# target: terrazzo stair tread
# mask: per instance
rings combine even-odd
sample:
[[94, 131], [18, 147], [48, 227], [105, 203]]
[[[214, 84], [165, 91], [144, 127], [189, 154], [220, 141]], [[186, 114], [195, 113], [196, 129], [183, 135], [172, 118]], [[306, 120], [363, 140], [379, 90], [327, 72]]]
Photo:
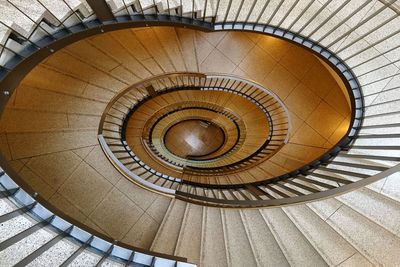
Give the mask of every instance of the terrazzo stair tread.
[[[345, 239], [360, 253], [372, 263], [372, 264], [382, 266], [399, 266], [398, 258], [393, 255], [400, 255], [400, 239], [396, 236], [376, 223], [370, 220], [356, 211], [334, 199], [329, 199], [330, 203], [328, 205], [324, 199], [324, 201], [314, 202], [310, 206], [314, 212], [322, 218], [324, 218], [326, 222]], [[331, 205], [335, 205], [335, 207], [330, 208], [329, 216], [326, 218], [328, 208], [326, 208]], [[326, 207], [320, 207], [321, 205]]]
[[[72, 12], [71, 9], [78, 10], [83, 14], [88, 15], [89, 13], [84, 5], [78, 1], [68, 1], [69, 6], [60, 0], [56, 1], [42, 0], [41, 3], [34, 1], [27, 7], [24, 0], [15, 0], [11, 1], [17, 6], [13, 7], [10, 3], [8, 8], [14, 11], [15, 14], [19, 14], [18, 18], [14, 22], [19, 25], [24, 25], [24, 31], [28, 34], [35, 32], [32, 36], [36, 36], [38, 32], [51, 33], [54, 31], [53, 26], [71, 26], [81, 21], [75, 16], [71, 16]], [[51, 24], [51, 26], [46, 23], [41, 23], [44, 18]], [[21, 16], [29, 22], [27, 23], [21, 22]], [[29, 18], [22, 14], [28, 14]]]
[[136, 3], [140, 2], [140, 6], [144, 9], [146, 9], [154, 6], [154, 2], [157, 6], [158, 5], [160, 4], [161, 0], [137, 0]]
[[79, 249], [79, 245], [75, 242], [73, 242], [66, 237], [55, 244], [31, 262], [26, 266], [34, 267], [38, 267], [57, 266], [61, 265], [64, 261], [78, 249]]
[[336, 266], [341, 267], [373, 267], [374, 265], [370, 262], [361, 254], [357, 252], [347, 259], [338, 265]]
[[27, 229], [35, 224], [35, 222], [28, 216], [24, 215], [20, 215], [16, 217], [15, 217], [4, 222], [0, 224], [0, 242], [2, 242], [10, 238]]
[[376, 192], [367, 188], [362, 188], [355, 191], [335, 197], [349, 207], [383, 227], [397, 236], [400, 237], [400, 203], [398, 203], [389, 199], [383, 195]]
[[290, 266], [328, 266], [327, 264], [318, 252], [284, 212], [280, 207], [275, 209], [264, 209], [260, 211], [284, 254]]
[[[52, 13], [46, 12], [45, 11], [44, 16], [51, 21], [55, 20], [54, 19], [53, 14], [58, 20], [62, 21], [66, 20], [68, 17], [74, 20], [76, 24], [78, 20], [77, 16], [70, 16], [72, 12], [74, 11], [78, 11], [85, 16], [89, 16], [89, 12], [85, 5], [80, 1], [66, 1], [69, 5], [65, 4], [62, 0], [41, 0], [43, 1], [39, 1]], [[60, 23], [57, 20], [56, 23]], [[73, 11], [71, 11], [72, 8]]]
[[202, 238], [202, 244], [201, 253], [200, 266], [217, 266], [221, 267], [225, 266], [229, 266], [227, 260], [223, 229], [221, 216], [220, 209], [216, 208], [206, 207], [204, 211], [205, 211], [204, 225], [205, 225]]
[[[9, 35], [11, 32], [11, 30], [2, 24], [0, 24], [0, 43], [1, 45], [5, 45], [7, 41], [7, 39]], [[8, 25], [12, 23], [13, 22], [3, 21], [4, 24]]]
[[104, 267], [110, 267], [108, 266], [117, 267], [124, 267], [125, 265], [125, 263], [111, 259], [112, 258], [108, 258], [106, 259], [105, 259], [103, 263], [99, 266]]
[[[182, 12], [185, 17], [186, 14], [186, 16], [192, 13], [192, 11], [197, 12], [201, 11], [204, 6], [205, 5], [201, 3], [203, 2], [198, 0], [193, 0], [193, 2], [191, 1], [182, 1]], [[194, 2], [194, 6], [193, 4]], [[186, 3], [188, 4], [185, 4]]]
[[17, 207], [6, 197], [2, 198], [0, 198], [0, 216], [1, 216], [8, 213], [13, 211], [17, 209]]
[[94, 266], [98, 263], [101, 258], [101, 256], [95, 253], [91, 250], [90, 249], [86, 249], [80, 253], [68, 266], [71, 267], [90, 267]]
[[10, 27], [20, 34], [27, 37], [34, 27], [34, 22], [30, 20], [26, 17], [23, 14], [10, 4], [5, 2], [1, 2], [0, 5], [0, 19], [3, 21], [7, 21], [9, 22], [8, 26]]
[[187, 212], [185, 213], [185, 217], [182, 223], [181, 231], [180, 231], [174, 255], [188, 258], [188, 261], [194, 263], [199, 264], [200, 260], [201, 242], [203, 222], [203, 211], [204, 207], [197, 205], [192, 204], [188, 204]]
[[240, 211], [244, 226], [244, 228], [246, 231], [258, 266], [272, 267], [277, 266], [290, 266], [278, 244], [262, 216], [258, 210], [245, 209]]
[[229, 209], [221, 209], [222, 213], [222, 217], [224, 225], [226, 243], [228, 247], [227, 251], [228, 253], [228, 258], [229, 266], [257, 266], [258, 264], [253, 253], [247, 234], [240, 215], [239, 210]]
[[367, 188], [374, 191], [379, 194], [383, 197], [385, 197], [397, 203], [400, 203], [400, 173], [396, 173], [387, 177], [383, 180], [379, 181], [379, 186], [376, 181], [376, 183], [370, 184]]
[[[177, 12], [174, 11], [178, 9], [180, 9], [181, 5], [180, 0], [162, 0], [162, 8], [164, 13], [172, 15], [179, 15], [179, 11]], [[168, 9], [169, 7], [169, 11]]]
[[12, 266], [20, 261], [52, 239], [56, 234], [55, 232], [49, 231], [45, 229], [41, 229], [37, 231], [26, 237], [2, 251], [0, 251], [0, 266]]
[[134, 0], [106, 0], [106, 2], [109, 6], [110, 7], [112, 12], [115, 13], [121, 10], [125, 9], [125, 6], [129, 8], [129, 6], [133, 4], [136, 1]]
[[350, 257], [357, 252], [348, 242], [317, 215], [306, 205], [297, 205], [294, 206], [283, 208], [284, 211], [297, 227], [330, 266], [336, 266]]
[[179, 200], [174, 199], [171, 203], [166, 214], [154, 239], [150, 249], [161, 253], [169, 254], [173, 254], [176, 246], [180, 229], [181, 228], [184, 215], [186, 209], [187, 203]]

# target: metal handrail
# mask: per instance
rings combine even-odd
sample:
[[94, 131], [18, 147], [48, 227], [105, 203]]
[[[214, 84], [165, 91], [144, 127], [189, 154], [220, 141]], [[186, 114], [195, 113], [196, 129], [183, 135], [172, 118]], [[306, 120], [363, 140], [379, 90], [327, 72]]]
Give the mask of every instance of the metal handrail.
[[[282, 29], [275, 26], [261, 24], [259, 19], [255, 23], [250, 21], [251, 14], [257, 12], [253, 4], [248, 13], [245, 21], [232, 21], [226, 20], [224, 24], [217, 16], [221, 12], [219, 0], [213, 11], [214, 17], [211, 23], [186, 17], [172, 16], [164, 14], [132, 14], [115, 18], [115, 21], [109, 21], [105, 24], [97, 20], [83, 22], [85, 27], [80, 26], [75, 28], [71, 27], [70, 34], [60, 34], [57, 38], [57, 32], [52, 40], [40, 40], [40, 45], [35, 49], [25, 50], [21, 53], [2, 45], [2, 51], [12, 51], [16, 56], [7, 62], [7, 66], [0, 68], [0, 76], [3, 95], [0, 108], [4, 109], [5, 103], [20, 79], [34, 66], [42, 59], [74, 40], [102, 32], [131, 26], [162, 25], [188, 26], [207, 31], [212, 30], [228, 30], [249, 31], [276, 36], [302, 46], [308, 49], [317, 55], [334, 69], [346, 83], [351, 95], [352, 108], [353, 112], [349, 130], [346, 137], [339, 142], [336, 146], [319, 159], [296, 171], [271, 180], [264, 185], [260, 183], [252, 183], [251, 186], [265, 186], [255, 190], [268, 190], [267, 185], [291, 179], [296, 179], [300, 175], [308, 175], [321, 164], [327, 164], [344, 148], [349, 149], [356, 138], [358, 131], [361, 127], [364, 107], [360, 86], [355, 76], [346, 64], [328, 49], [313, 41], [304, 37], [299, 33], [290, 32], [297, 19], [286, 29]], [[382, 8], [375, 11], [371, 15], [360, 21], [359, 25], [363, 24], [386, 8], [391, 8], [395, 1], [391, 1]], [[224, 185], [225, 189], [245, 190], [243, 185]], [[384, 160], [399, 158], [367, 155], [365, 157]], [[335, 177], [331, 175], [313, 172], [314, 174], [333, 181]], [[190, 186], [202, 186], [188, 181], [185, 186], [193, 191]], [[345, 154], [341, 151], [340, 155], [357, 158], [362, 155]], [[348, 42], [347, 47], [353, 44], [358, 40]], [[358, 146], [359, 149], [364, 149], [372, 146]], [[376, 146], [375, 149], [387, 149], [383, 146]], [[327, 190], [325, 196], [334, 191]], [[300, 16], [310, 7], [311, 3], [305, 9]], [[28, 40], [27, 46], [34, 47]], [[207, 4], [203, 13], [207, 14]], [[209, 188], [218, 188], [210, 184]], [[333, 43], [342, 38], [339, 36]], [[268, 8], [267, 3], [262, 10]], [[288, 203], [296, 203], [296, 199]], [[376, 28], [382, 27], [380, 23]], [[271, 16], [268, 21], [273, 21]], [[272, 14], [276, 14], [277, 8]], [[210, 191], [211, 196], [215, 192]], [[250, 197], [257, 197], [257, 195], [250, 196]], [[362, 184], [356, 182], [353, 184]], [[339, 181], [345, 180], [335, 179]]]
[[[278, 135], [274, 134], [273, 126], [274, 126], [272, 117], [275, 115], [270, 116], [266, 108], [261, 108], [266, 114], [269, 121], [270, 128], [269, 137], [259, 149], [244, 159], [239, 162], [244, 163], [250, 159], [264, 151], [267, 151], [271, 142], [279, 142], [286, 143], [289, 137], [290, 123], [290, 119], [288, 111], [285, 106], [278, 106], [283, 108], [285, 116], [278, 118], [279, 121], [285, 119], [285, 122], [280, 122], [280, 124], [284, 124], [288, 127], [283, 129], [279, 129], [276, 131], [284, 131], [284, 133]], [[232, 89], [225, 89], [221, 87], [215, 86], [207, 85], [207, 90], [218, 90], [222, 89], [225, 91], [236, 93], [236, 91]], [[262, 107], [263, 105], [259, 103], [256, 99], [246, 94], [239, 93], [237, 94], [250, 99], [257, 104]], [[181, 162], [181, 164], [192, 164], [196, 165], [196, 160], [186, 160]], [[174, 155], [165, 150], [167, 156], [179, 161]], [[271, 156], [276, 153], [276, 149], [274, 149], [267, 155]], [[227, 79], [228, 75], [221, 75], [216, 78], [219, 78]], [[190, 89], [204, 88], [201, 86], [191, 86]], [[214, 162], [217, 160], [205, 160], [201, 163]], [[281, 136], [284, 135], [286, 139], [282, 140], [280, 138], [274, 138], [277, 136]], [[207, 75], [207, 79], [214, 80], [216, 76], [212, 77]], [[237, 81], [246, 82], [242, 79], [236, 78]], [[265, 89], [262, 90], [268, 95], [270, 94]], [[125, 117], [124, 121], [129, 120], [129, 117]], [[265, 101], [264, 103], [268, 103], [271, 98]], [[279, 98], [272, 98], [278, 102]], [[226, 164], [224, 168], [229, 168]], [[275, 143], [274, 146], [278, 146]], [[236, 165], [233, 162], [232, 165]]]
[[[230, 164], [222, 168], [228, 170], [232, 166], [231, 171], [237, 171], [238, 166], [249, 168], [253, 165], [261, 160], [265, 160], [277, 152], [281, 148], [283, 143], [288, 140], [289, 118], [289, 114], [287, 109], [284, 105], [285, 116], [279, 115], [279, 120], [285, 119], [285, 125], [288, 125], [283, 129], [279, 129], [276, 131], [284, 131], [285, 140], [274, 138], [279, 135], [274, 134], [272, 119], [267, 110], [258, 100], [240, 91], [245, 87], [248, 92], [253, 86], [265, 94], [262, 94], [256, 91], [252, 91], [252, 94], [256, 94], [260, 99], [264, 99], [266, 94], [269, 97], [263, 101], [271, 107], [271, 99], [282, 104], [284, 103], [275, 95], [270, 96], [269, 91], [254, 82], [248, 82], [252, 86], [247, 89], [246, 80], [236, 76], [229, 80], [230, 76], [226, 75], [215, 74], [202, 76], [197, 75], [193, 77], [203, 77], [197, 81], [192, 80], [191, 73], [180, 72], [160, 75], [128, 87], [116, 97], [112, 99], [103, 114], [99, 127], [99, 134], [103, 134], [103, 131], [107, 129], [104, 124], [105, 120], [112, 108], [118, 101], [122, 97], [131, 91], [137, 91], [137, 88], [145, 88], [160, 80], [167, 79], [173, 81], [170, 75], [183, 83], [178, 86], [188, 86], [192, 89], [198, 88], [202, 89], [204, 88], [214, 90], [214, 86], [218, 90], [230, 91], [238, 94], [250, 99], [254, 102], [266, 113], [269, 123], [270, 130], [269, 137], [259, 149], [250, 155], [236, 163]], [[126, 151], [137, 164], [150, 171], [154, 175], [165, 178], [162, 173], [158, 174], [145, 164], [141, 163], [141, 160], [133, 154], [131, 148], [126, 144], [124, 134], [127, 122], [135, 109], [142, 104], [141, 99], [136, 104], [125, 112], [119, 110], [113, 117], [117, 116], [122, 121], [123, 126], [118, 128], [116, 131], [112, 130], [112, 132], [118, 135], [109, 140], [113, 141], [117, 138], [121, 137], [121, 143]], [[180, 169], [185, 168], [185, 172], [192, 172], [196, 170], [203, 172], [197, 174], [206, 175], [208, 173], [217, 171], [221, 173], [222, 169], [207, 167], [187, 167], [184, 165], [191, 162], [196, 164], [198, 162], [191, 160], [184, 160], [179, 163], [169, 160], [167, 161], [174, 164]], [[238, 81], [243, 86], [237, 91], [232, 86]], [[223, 83], [228, 84], [232, 84], [231, 88], [225, 89], [221, 84]], [[162, 93], [169, 92], [170, 89], [164, 88], [158, 88], [157, 92], [162, 89]], [[176, 84], [172, 82], [172, 90], [179, 90]], [[276, 143], [270, 145], [274, 148], [269, 148], [270, 142], [282, 142], [281, 146]], [[120, 157], [125, 158], [124, 154], [120, 154], [123, 151], [119, 150]], [[144, 94], [143, 101], [149, 98]], [[188, 80], [189, 84], [185, 84], [184, 78]], [[172, 158], [168, 155], [171, 153], [167, 153], [167, 158]], [[257, 156], [257, 160], [251, 160]], [[248, 161], [253, 163], [251, 164], [245, 163]], [[219, 82], [219, 87], [215, 84]], [[104, 136], [106, 140], [109, 136]], [[268, 151], [266, 154], [262, 151]], [[126, 165], [132, 164], [127, 162]], [[207, 160], [203, 163], [207, 163]], [[170, 179], [169, 175], [167, 178]]]

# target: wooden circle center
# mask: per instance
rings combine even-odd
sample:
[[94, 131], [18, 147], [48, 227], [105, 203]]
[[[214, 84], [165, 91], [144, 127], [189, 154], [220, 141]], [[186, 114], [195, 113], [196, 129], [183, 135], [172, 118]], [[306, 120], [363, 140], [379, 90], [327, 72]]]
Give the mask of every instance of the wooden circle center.
[[164, 139], [165, 146], [170, 152], [182, 158], [188, 158], [205, 156], [218, 150], [223, 145], [225, 138], [223, 130], [218, 126], [211, 122], [203, 120], [185, 120], [174, 125], [166, 132]]

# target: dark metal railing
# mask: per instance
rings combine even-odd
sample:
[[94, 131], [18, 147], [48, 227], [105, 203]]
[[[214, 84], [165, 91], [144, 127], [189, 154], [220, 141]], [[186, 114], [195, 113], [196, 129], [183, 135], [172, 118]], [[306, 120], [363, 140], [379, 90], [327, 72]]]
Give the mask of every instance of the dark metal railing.
[[[198, 175], [206, 175], [223, 171], [236, 170], [240, 168], [249, 168], [263, 159], [267, 158], [277, 152], [282, 145], [289, 140], [290, 120], [287, 108], [277, 96], [256, 83], [233, 76], [219, 75], [212, 74], [208, 75], [197, 73], [171, 73], [157, 76], [131, 86], [121, 92], [110, 101], [103, 114], [99, 127], [99, 141], [108, 157], [123, 174], [143, 186], [142, 181], [147, 186], [152, 183], [151, 189], [168, 194], [174, 194], [174, 190], [186, 182], [182, 179], [164, 174], [150, 167], [137, 156], [128, 145], [124, 135], [127, 123], [134, 112], [143, 103], [151, 98], [146, 90], [151, 86], [154, 90], [156, 96], [168, 92], [187, 89], [194, 90], [210, 90], [225, 91], [239, 95], [248, 99], [256, 104], [264, 113], [269, 124], [269, 137], [257, 151], [239, 162], [218, 168], [199, 166], [195, 168], [190, 166], [196, 166], [197, 161], [180, 159], [172, 154], [166, 148], [164, 151], [158, 150], [164, 156], [164, 160], [179, 168], [182, 172], [189, 173], [193, 172]], [[214, 163], [222, 159], [200, 161], [207, 163]], [[270, 114], [271, 108], [275, 112]]]
[[[238, 167], [251, 167], [250, 161], [254, 163], [258, 162], [273, 154], [281, 145], [287, 142], [290, 125], [287, 114], [287, 110], [277, 96], [262, 91], [260, 86], [255, 87], [254, 83], [250, 84], [243, 80], [234, 77], [209, 75], [203, 79], [193, 79], [189, 77], [185, 77], [184, 74], [182, 79], [174, 81], [167, 77], [170, 75], [164, 75], [155, 81], [155, 90], [158, 95], [168, 92], [180, 90], [186, 90], [185, 88], [192, 90], [201, 90], [224, 91], [239, 95], [255, 103], [265, 113], [269, 126], [269, 135], [259, 149], [239, 162], [233, 162], [229, 165], [220, 166], [216, 166], [215, 163], [225, 158], [220, 158], [216, 159], [199, 161], [187, 159], [184, 160], [170, 153], [166, 148], [162, 146], [162, 150], [157, 150], [151, 140], [151, 132], [153, 128], [151, 126], [145, 137], [149, 147], [154, 149], [156, 153], [161, 155], [165, 160], [180, 167], [184, 167], [188, 171], [192, 168], [199, 171], [201, 170], [205, 173], [209, 170], [216, 172], [222, 172], [230, 170], [237, 170]], [[132, 114], [141, 104], [141, 102], [146, 101], [149, 97], [145, 96], [143, 100], [138, 103], [134, 102], [130, 104], [135, 105], [122, 117], [124, 121], [120, 130], [121, 132], [122, 141], [125, 141], [124, 134], [127, 121], [131, 118]], [[169, 88], [162, 88], [168, 84], [163, 79], [168, 79], [169, 84]], [[122, 115], [121, 111], [112, 115], [115, 116]], [[227, 157], [235, 151], [233, 150], [226, 154]], [[245, 133], [244, 125], [240, 133]], [[132, 86], [129, 90], [136, 91]], [[207, 163], [214, 164], [207, 167]], [[107, 126], [102, 128], [107, 130]], [[139, 84], [139, 88], [143, 86]], [[143, 92], [143, 89], [138, 90]]]
[[[364, 105], [360, 85], [357, 79], [345, 62], [335, 55], [330, 49], [334, 49], [341, 54], [368, 36], [379, 31], [398, 18], [398, 8], [395, 0], [384, 1], [354, 26], [344, 30], [343, 28], [353, 17], [371, 7], [369, 1], [364, 2], [330, 26], [325, 26], [335, 18], [334, 13], [346, 10], [350, 1], [338, 6], [323, 20], [327, 24], [312, 26], [318, 14], [330, 8], [333, 0], [327, 1], [314, 10], [311, 8], [316, 1], [305, 3], [297, 1], [278, 19], [283, 6], [281, 1], [272, 8], [271, 1], [223, 1], [203, 1], [199, 13], [193, 1], [183, 1], [177, 6], [172, 6], [172, 0], [166, 0], [167, 8], [155, 0], [152, 6], [145, 6], [142, 1], [135, 1], [132, 5], [125, 1], [122, 9], [112, 11], [127, 13], [114, 17], [113, 21], [99, 21], [94, 15], [82, 17], [77, 10], [70, 9], [80, 19], [79, 23], [66, 29], [67, 21], [61, 20], [54, 26], [61, 28], [51, 32], [43, 26], [54, 19], [33, 22], [34, 28], [28, 36], [14, 26], [0, 19], [0, 24], [6, 33], [0, 45], [0, 74], [2, 95], [1, 104], [2, 111], [19, 80], [36, 64], [56, 50], [78, 39], [102, 32], [131, 26], [162, 25], [188, 26], [203, 30], [228, 30], [249, 31], [276, 36], [302, 46], [314, 53], [336, 70], [347, 85], [350, 93], [353, 111], [351, 125], [346, 137], [324, 156], [296, 171], [271, 180], [267, 183], [257, 183], [246, 185], [228, 185], [223, 188], [212, 184], [207, 189], [194, 183], [188, 183], [179, 187], [177, 197], [217, 205], [246, 206], [253, 200], [264, 200], [255, 205], [274, 205], [278, 203], [288, 204], [330, 196], [360, 187], [395, 171], [400, 156], [397, 152], [399, 148], [396, 144], [382, 145], [376, 140], [392, 140], [399, 137], [395, 134], [383, 132], [386, 127], [396, 128], [399, 123], [374, 123], [362, 124], [364, 109], [367, 113], [366, 119], [385, 118], [399, 113], [399, 111], [381, 111], [374, 114], [367, 114], [377, 105]], [[399, 34], [400, 30], [395, 30], [389, 34], [376, 35], [372, 41], [361, 49], [345, 54], [344, 61], [350, 61], [376, 45], [385, 43]], [[333, 47], [342, 41], [353, 31], [365, 27], [377, 16], [390, 10], [392, 14], [358, 37], [348, 40], [339, 50]], [[361, 84], [365, 87], [372, 86], [387, 79], [397, 77], [398, 73], [380, 76]], [[386, 56], [392, 56], [386, 67], [400, 60], [390, 52], [396, 50], [400, 45], [396, 45], [380, 52]], [[344, 160], [350, 160], [347, 165], [337, 164], [332, 167], [318, 169], [317, 166], [328, 165], [334, 161], [335, 156]], [[371, 63], [381, 55], [376, 55], [352, 65], [358, 67]], [[358, 73], [360, 77], [369, 75], [378, 71], [380, 66], [375, 66], [362, 73]], [[301, 3], [305, 5], [296, 16], [292, 16]], [[361, 143], [361, 139], [374, 141], [376, 145]], [[358, 159], [368, 160], [368, 166], [357, 163]], [[356, 135], [361, 128], [367, 132], [360, 133], [358, 140]], [[13, 7], [24, 16], [29, 17], [26, 13]], [[384, 160], [386, 171], [379, 165]], [[299, 20], [303, 20], [301, 27], [297, 27]], [[41, 35], [33, 34], [42, 31]], [[371, 166], [377, 167], [371, 171]]]

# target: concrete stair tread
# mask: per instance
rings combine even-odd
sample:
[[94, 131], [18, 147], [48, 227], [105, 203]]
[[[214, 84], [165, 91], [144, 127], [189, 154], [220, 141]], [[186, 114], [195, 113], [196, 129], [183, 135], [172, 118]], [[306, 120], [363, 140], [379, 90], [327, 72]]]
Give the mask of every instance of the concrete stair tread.
[[[395, 266], [398, 262], [393, 255], [400, 255], [400, 239], [384, 228], [343, 204], [336, 202], [331, 198], [329, 204], [324, 201], [315, 202], [309, 205], [315, 213], [319, 215], [323, 219], [355, 248], [371, 262], [376, 265]], [[331, 213], [327, 218], [325, 213], [320, 214], [322, 210], [326, 210], [326, 208], [322, 208], [319, 206], [329, 206], [333, 204], [335, 206], [331, 208]], [[385, 246], [381, 246], [380, 244], [385, 244]]]
[[[179, 234], [174, 255], [178, 256], [187, 257], [193, 260], [194, 263], [200, 263], [200, 254], [202, 237], [203, 231], [199, 230], [203, 228], [203, 213], [204, 207], [192, 204], [188, 204], [187, 210], [186, 210], [182, 224], [181, 230]], [[198, 231], [192, 231], [192, 229], [196, 229]]]
[[240, 212], [250, 244], [251, 244], [253, 253], [255, 254], [255, 258], [258, 266], [290, 266], [269, 228], [266, 224], [264, 219], [258, 210], [252, 210], [241, 210]]
[[222, 213], [223, 224], [224, 230], [226, 243], [228, 248], [227, 250], [228, 254], [228, 262], [229, 266], [256, 266], [257, 264], [248, 238], [240, 215], [239, 210], [223, 209], [221, 215]]
[[304, 266], [308, 265], [319, 266], [326, 266], [328, 265], [306, 238], [281, 209], [277, 208], [278, 209], [265, 209], [260, 211], [283, 252], [287, 260], [291, 266]]
[[377, 223], [389, 231], [398, 236], [400, 235], [400, 229], [399, 225], [400, 217], [400, 205], [394, 201], [386, 197], [385, 196], [367, 188], [363, 188], [337, 197], [338, 200], [344, 203], [348, 206], [376, 223]]
[[298, 205], [289, 207], [283, 208], [285, 212], [297, 227], [310, 242], [329, 265], [336, 266], [354, 254], [357, 251], [341, 236], [327, 224], [308, 207], [305, 205]]
[[228, 266], [224, 237], [221, 214], [220, 209], [207, 207], [205, 210], [204, 222], [202, 223], [205, 225], [202, 240], [202, 244], [200, 266]]
[[151, 246], [151, 250], [163, 253], [170, 254], [174, 253], [179, 233], [182, 226], [182, 220], [183, 220], [187, 204], [188, 203], [178, 200], [172, 200], [163, 220]]

